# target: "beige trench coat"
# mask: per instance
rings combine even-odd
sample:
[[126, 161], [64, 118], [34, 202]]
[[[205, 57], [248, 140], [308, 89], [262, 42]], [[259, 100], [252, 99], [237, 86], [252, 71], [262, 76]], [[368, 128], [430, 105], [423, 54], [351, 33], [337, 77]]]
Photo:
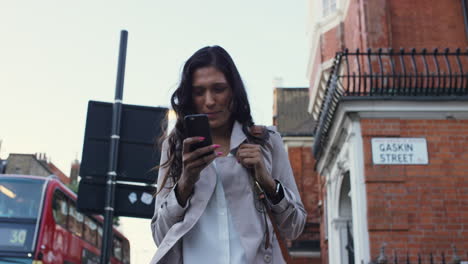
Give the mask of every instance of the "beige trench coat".
[[[222, 175], [222, 180], [229, 209], [231, 213], [234, 226], [239, 235], [248, 263], [270, 263], [274, 264], [285, 263], [269, 217], [267, 217], [270, 235], [270, 247], [265, 250], [265, 222], [262, 213], [259, 213], [254, 204], [254, 196], [250, 176], [245, 168], [239, 164], [234, 156], [217, 158], [217, 166]], [[153, 237], [158, 248], [150, 264], [163, 263], [175, 264], [183, 262], [182, 250], [183, 244], [183, 237], [196, 223], [204, 211], [211, 196], [215, 189], [216, 175], [212, 166], [208, 166], [201, 172], [199, 181], [195, 185], [194, 192], [184, 209], [178, 204], [173, 188], [164, 188], [156, 197], [155, 213], [152, 219], [151, 225]], [[302, 204], [287, 155], [280, 135], [276, 132], [270, 133], [270, 137], [263, 150], [265, 164], [272, 177], [282, 184], [285, 197], [279, 203], [274, 205], [270, 203], [271, 212], [282, 237], [289, 239], [296, 239], [303, 230], [306, 219], [306, 213]], [[231, 153], [235, 153], [239, 145], [246, 142], [246, 137], [242, 130], [241, 125], [236, 122], [233, 127], [230, 145]], [[161, 164], [167, 160], [167, 141], [163, 145]], [[164, 168], [159, 170], [158, 189], [166, 172]], [[174, 185], [168, 180], [165, 187]], [[271, 126], [269, 130], [275, 130]], [[209, 263], [209, 255], [206, 263]]]

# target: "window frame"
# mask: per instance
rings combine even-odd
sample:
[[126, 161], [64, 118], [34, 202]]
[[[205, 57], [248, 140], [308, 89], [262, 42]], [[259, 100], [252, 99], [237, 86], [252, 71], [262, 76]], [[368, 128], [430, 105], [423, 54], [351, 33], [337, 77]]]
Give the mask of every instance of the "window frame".
[[128, 240], [122, 240], [122, 244], [123, 260], [122, 259], [123, 264], [129, 264], [130, 262], [130, 246]]
[[[57, 188], [53, 191], [52, 202], [52, 213], [53, 219], [55, 224], [60, 226], [65, 229], [72, 234], [76, 236], [82, 240], [87, 242], [98, 248], [99, 241], [98, 241], [100, 236], [98, 230], [100, 226], [102, 230], [102, 223], [101, 223], [91, 215], [89, 215], [82, 213], [77, 210], [77, 202], [63, 191], [61, 188]], [[65, 220], [65, 224], [58, 223], [56, 217], [54, 213], [54, 205], [58, 196], [61, 196], [66, 203], [67, 209], [66, 207], [67, 213]], [[88, 240], [84, 238], [84, 232], [86, 228], [85, 220], [86, 218], [90, 219], [96, 226], [96, 241], [94, 242]], [[77, 223], [81, 223], [80, 225], [76, 225], [81, 227], [81, 235], [74, 231], [69, 227], [71, 226], [70, 221], [72, 217], [69, 210], [73, 207], [74, 213], [82, 216], [83, 220], [80, 222], [77, 218]], [[61, 210], [62, 208], [58, 209]]]
[[[112, 244], [112, 256], [118, 260], [121, 261], [123, 261], [124, 257], [123, 246], [123, 239], [118, 236], [114, 235], [113, 237]], [[116, 251], [116, 244], [118, 244], [114, 241], [117, 241], [119, 243], [120, 247], [120, 256], [117, 256]]]
[[[62, 191], [59, 189], [55, 189], [52, 197], [52, 211], [53, 219], [56, 225], [58, 225], [67, 230], [68, 230], [69, 207], [69, 202], [70, 198]], [[59, 223], [55, 214], [54, 213], [54, 206], [57, 200], [58, 195], [59, 196], [62, 196], [59, 198], [62, 198], [66, 205], [66, 213], [64, 223]], [[61, 211], [62, 211], [62, 204], [60, 204], [58, 210]]]
[[338, 9], [338, 0], [323, 0], [321, 1], [322, 5], [322, 17], [324, 17], [324, 18], [329, 16], [336, 12]]
[[[74, 235], [84, 240], [83, 238], [84, 224], [84, 214], [78, 212], [76, 203], [72, 200], [70, 198], [71, 204], [70, 202], [68, 207], [69, 211], [69, 215], [67, 225], [67, 230]], [[70, 221], [72, 217], [76, 223], [76, 227], [81, 229], [79, 230], [73, 230], [72, 231]], [[83, 219], [80, 222], [79, 217], [81, 215]], [[75, 211], [72, 213], [77, 215], [76, 216], [72, 215], [71, 210]]]
[[[55, 224], [65, 229], [69, 233], [90, 244], [94, 247], [100, 250], [102, 247], [103, 227], [103, 223], [99, 221], [92, 215], [82, 213], [77, 210], [77, 202], [63, 191], [62, 189], [57, 188], [53, 191], [51, 207], [52, 211], [52, 217]], [[112, 244], [112, 256], [120, 261], [129, 260], [130, 251], [130, 246], [125, 238], [114, 234]], [[57, 201], [57, 197], [59, 197], [65, 201], [67, 214], [65, 217], [64, 223], [60, 223], [58, 222], [54, 212], [54, 205]], [[86, 223], [86, 219], [90, 220], [96, 227], [94, 231], [95, 241], [91, 241], [85, 237], [85, 231], [87, 227]], [[81, 233], [78, 233], [71, 229], [71, 218], [75, 218], [76, 222], [82, 224], [76, 225], [81, 227]], [[114, 240], [117, 239], [120, 244], [120, 258], [117, 256], [115, 256], [114, 245]], [[74, 210], [74, 214], [81, 215], [83, 220], [81, 222], [73, 216], [71, 214], [71, 210]], [[62, 210], [61, 206], [58, 210]]]
[[[97, 241], [98, 239], [98, 224], [96, 220], [92, 217], [89, 215], [84, 214], [83, 229], [83, 237], [82, 235], [83, 240], [87, 242], [92, 244], [93, 246], [97, 247], [98, 243]], [[92, 234], [91, 234], [94, 239], [89, 239], [89, 237], [86, 237], [86, 231], [87, 229], [91, 230]], [[95, 226], [94, 229], [90, 226], [87, 225], [87, 220], [89, 221]]]

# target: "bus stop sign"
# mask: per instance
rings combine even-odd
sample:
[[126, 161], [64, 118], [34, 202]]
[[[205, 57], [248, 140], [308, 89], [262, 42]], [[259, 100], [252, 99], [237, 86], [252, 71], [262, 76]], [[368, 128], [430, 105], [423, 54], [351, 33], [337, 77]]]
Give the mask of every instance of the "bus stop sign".
[[[157, 170], [152, 169], [160, 162], [160, 151], [155, 144], [167, 126], [166, 116], [168, 109], [160, 107], [152, 107], [131, 105], [123, 104], [120, 128], [120, 133], [119, 148], [117, 160], [117, 181], [124, 181], [154, 184], [157, 179]], [[80, 169], [80, 175], [88, 181], [103, 182], [108, 172], [108, 166], [113, 104], [104, 102], [93, 101], [89, 101], [82, 157], [82, 161]]]
[[[160, 149], [156, 147], [156, 143], [167, 126], [166, 116], [168, 109], [159, 107], [149, 107], [123, 104], [120, 127], [116, 174], [114, 214], [120, 216], [151, 218], [154, 210], [154, 195], [156, 190], [155, 185], [159, 171], [154, 169], [160, 162]], [[80, 174], [82, 178], [79, 185], [77, 208], [84, 213], [94, 213], [103, 214], [105, 211], [106, 177], [109, 170], [109, 151], [111, 143], [113, 104], [104, 102], [89, 101]]]
[[[116, 183], [115, 193], [114, 216], [120, 216], [146, 218], [152, 218], [154, 213], [155, 203], [154, 195], [157, 189], [153, 186], [145, 186]], [[103, 214], [105, 201], [104, 197], [105, 191], [105, 183], [93, 183], [82, 180], [79, 186], [77, 207], [79, 211], [86, 213], [97, 214]]]

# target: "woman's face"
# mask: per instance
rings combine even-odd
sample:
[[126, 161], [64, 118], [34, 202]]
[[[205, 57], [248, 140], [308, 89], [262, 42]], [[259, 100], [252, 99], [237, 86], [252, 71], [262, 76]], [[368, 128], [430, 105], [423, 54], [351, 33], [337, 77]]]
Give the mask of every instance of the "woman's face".
[[223, 73], [214, 67], [210, 66], [197, 69], [193, 74], [192, 83], [193, 90], [192, 91], [192, 99], [197, 113], [202, 114], [207, 114], [208, 116], [210, 127], [214, 129], [229, 125], [231, 115], [230, 106], [232, 99], [232, 90]]

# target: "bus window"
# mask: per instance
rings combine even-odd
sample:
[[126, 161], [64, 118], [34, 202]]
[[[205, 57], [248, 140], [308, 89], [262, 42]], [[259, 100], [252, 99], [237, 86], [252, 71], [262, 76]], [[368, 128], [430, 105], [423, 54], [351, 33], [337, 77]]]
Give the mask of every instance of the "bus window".
[[36, 219], [39, 214], [39, 207], [41, 203], [41, 199], [43, 186], [43, 181], [33, 180], [19, 180], [6, 177], [0, 180], [0, 217], [11, 218], [32, 219]]
[[94, 219], [91, 218], [87, 216], [85, 216], [84, 219], [84, 225], [83, 238], [87, 241], [94, 245], [97, 245], [97, 226], [94, 220]]
[[74, 234], [80, 237], [82, 236], [83, 228], [83, 215], [76, 210], [75, 204], [71, 202], [69, 205], [69, 213], [70, 217], [68, 219], [68, 229]]
[[82, 259], [81, 263], [84, 264], [99, 264], [99, 256], [98, 256], [92, 252], [85, 248], [83, 248], [82, 255]]
[[57, 190], [54, 194], [53, 203], [53, 216], [56, 223], [66, 228], [68, 212], [68, 207], [67, 200], [64, 194], [58, 191]]
[[9, 177], [1, 175], [0, 178], [0, 252], [5, 253], [28, 253], [33, 251], [33, 244], [35, 231], [41, 215], [39, 211], [42, 201], [45, 180]]
[[126, 241], [123, 241], [123, 264], [130, 264], [130, 250], [128, 241], [124, 240]]
[[97, 237], [98, 235], [97, 240], [98, 238], [97, 242], [97, 246], [100, 250], [102, 244], [102, 240], [103, 232], [102, 226], [103, 225], [99, 224], [97, 230]]
[[113, 255], [114, 257], [121, 261], [122, 259], [122, 242], [118, 238], [114, 236], [113, 243], [113, 251], [112, 249]]

